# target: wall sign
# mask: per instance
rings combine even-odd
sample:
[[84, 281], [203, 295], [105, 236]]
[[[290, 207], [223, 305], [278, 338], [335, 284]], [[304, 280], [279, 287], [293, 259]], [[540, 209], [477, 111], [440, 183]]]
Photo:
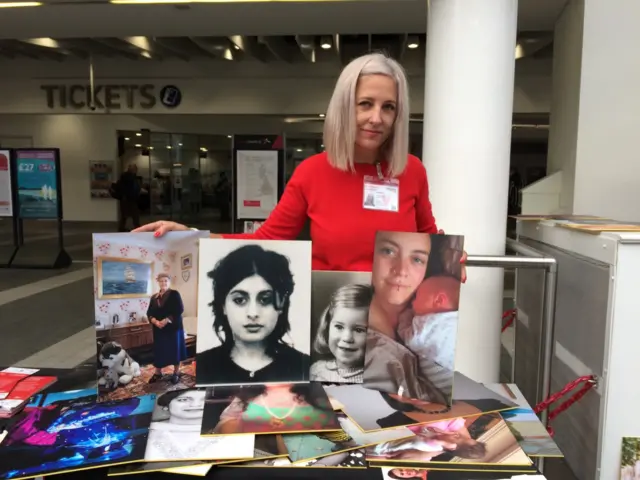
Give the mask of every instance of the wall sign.
[[9, 217], [13, 216], [12, 191], [12, 184], [10, 162], [10, 150], [0, 150], [0, 217]]
[[[174, 108], [180, 105], [182, 98], [182, 94], [179, 88], [173, 85], [169, 85], [159, 88], [152, 84], [117, 84], [101, 85], [94, 85], [95, 110], [104, 110], [151, 109], [160, 104], [168, 108]], [[91, 89], [89, 84], [74, 84], [66, 85], [46, 84], [39, 87], [45, 92], [48, 109], [70, 109], [79, 110], [90, 109], [91, 99]]]
[[19, 218], [44, 219], [53, 219], [60, 218], [59, 165], [56, 150], [33, 150], [16, 150], [16, 175], [18, 210]]

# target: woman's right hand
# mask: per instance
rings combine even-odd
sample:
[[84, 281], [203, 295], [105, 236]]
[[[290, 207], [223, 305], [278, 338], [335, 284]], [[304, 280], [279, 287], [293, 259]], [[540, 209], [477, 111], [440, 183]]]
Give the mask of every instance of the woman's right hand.
[[169, 221], [157, 221], [142, 226], [137, 228], [132, 231], [132, 233], [147, 232], [155, 232], [154, 236], [159, 237], [170, 231], [185, 231], [189, 230], [189, 227], [175, 222]]

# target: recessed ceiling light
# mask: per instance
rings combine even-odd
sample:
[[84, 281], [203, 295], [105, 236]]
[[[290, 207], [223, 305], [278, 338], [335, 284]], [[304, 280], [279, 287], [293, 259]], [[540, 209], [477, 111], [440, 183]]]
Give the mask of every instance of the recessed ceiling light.
[[327, 42], [325, 42], [321, 44], [322, 49], [325, 49], [326, 50], [331, 48], [331, 44]]
[[410, 43], [406, 46], [410, 49], [413, 49], [418, 48], [418, 44], [416, 43]]
[[135, 144], [135, 147], [140, 148], [143, 146], [140, 144]]
[[140, 137], [141, 135], [142, 137], [142, 133], [138, 132], [137, 131], [136, 136]]
[[325, 114], [321, 114], [323, 113], [319, 114], [319, 117], [324, 118], [325, 116]]
[[300, 148], [297, 148], [296, 150], [297, 152], [301, 152], [304, 151]]
[[167, 148], [168, 149], [172, 149], [171, 145], [167, 145], [166, 149]]
[[31, 7], [40, 6], [43, 4], [39, 2], [0, 2], [0, 8], [10, 8], [27, 7]]
[[125, 141], [129, 141], [131, 139], [129, 137], [125, 137]]
[[178, 143], [178, 147], [179, 145], [180, 147], [184, 145], [182, 143]]

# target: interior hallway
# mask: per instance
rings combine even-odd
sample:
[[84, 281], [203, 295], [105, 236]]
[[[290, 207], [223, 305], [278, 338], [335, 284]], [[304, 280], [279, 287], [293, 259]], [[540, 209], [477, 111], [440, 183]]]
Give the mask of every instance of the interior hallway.
[[[0, 350], [0, 366], [71, 368], [94, 363], [96, 354], [94, 322], [92, 233], [117, 231], [116, 224], [69, 223], [64, 225], [64, 245], [74, 262], [70, 268], [62, 270], [10, 269], [0, 267], [0, 327], [3, 339], [8, 339]], [[25, 242], [43, 249], [55, 247], [57, 241], [56, 226], [54, 222], [34, 221], [25, 224]], [[548, 480], [577, 480], [561, 460], [551, 459], [546, 462], [546, 476]], [[503, 333], [503, 381], [508, 382], [509, 378], [504, 375], [509, 371], [507, 350], [511, 350], [513, 343], [513, 328]], [[0, 219], [0, 249], [12, 244], [12, 223], [6, 219]], [[505, 273], [505, 310], [511, 308], [515, 276], [511, 270]], [[217, 224], [198, 226], [216, 231]]]

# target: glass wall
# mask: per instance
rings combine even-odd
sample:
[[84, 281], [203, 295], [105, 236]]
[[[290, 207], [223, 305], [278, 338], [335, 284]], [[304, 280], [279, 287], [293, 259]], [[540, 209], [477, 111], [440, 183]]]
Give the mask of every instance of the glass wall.
[[120, 171], [124, 171], [131, 163], [137, 166], [137, 174], [143, 190], [139, 203], [142, 223], [163, 219], [176, 221], [218, 232], [229, 232], [231, 227], [229, 215], [232, 148], [232, 138], [226, 135], [201, 135], [144, 131], [140, 132], [119, 131]]

